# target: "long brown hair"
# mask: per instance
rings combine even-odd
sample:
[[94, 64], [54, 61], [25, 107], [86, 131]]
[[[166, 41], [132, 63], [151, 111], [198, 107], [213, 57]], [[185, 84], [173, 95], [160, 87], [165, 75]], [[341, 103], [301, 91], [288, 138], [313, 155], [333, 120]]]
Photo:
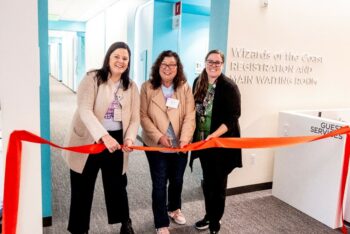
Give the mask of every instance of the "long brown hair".
[[[206, 68], [204, 68], [199, 77], [196, 84], [194, 91], [194, 98], [196, 102], [203, 102], [204, 99], [206, 95], [209, 83], [208, 76], [207, 71], [206, 73]], [[218, 54], [221, 56], [222, 60], [223, 63], [224, 61], [224, 53], [219, 50], [215, 49], [208, 52], [205, 58], [205, 63], [210, 55], [213, 54]]]
[[183, 66], [181, 62], [180, 58], [177, 53], [170, 50], [166, 50], [161, 53], [156, 60], [153, 65], [151, 69], [150, 80], [153, 89], [158, 89], [161, 85], [161, 77], [159, 73], [160, 66], [163, 61], [165, 57], [174, 57], [176, 61], [177, 67], [177, 73], [173, 80], [174, 90], [176, 90], [176, 89], [187, 81], [184, 73]]

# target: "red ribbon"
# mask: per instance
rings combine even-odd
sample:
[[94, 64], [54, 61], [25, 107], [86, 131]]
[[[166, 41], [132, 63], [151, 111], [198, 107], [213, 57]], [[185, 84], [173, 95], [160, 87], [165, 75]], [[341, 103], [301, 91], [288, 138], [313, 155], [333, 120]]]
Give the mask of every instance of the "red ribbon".
[[[11, 133], [7, 149], [5, 175], [4, 192], [3, 221], [2, 230], [4, 234], [15, 234], [17, 226], [18, 208], [19, 200], [20, 180], [22, 149], [22, 141], [30, 142], [34, 143], [47, 144], [60, 149], [83, 153], [94, 154], [102, 152], [106, 147], [102, 144], [96, 144], [71, 147], [62, 147], [29, 132], [25, 131], [15, 131]], [[343, 202], [348, 172], [350, 153], [350, 129], [348, 125], [339, 129], [324, 135], [318, 136], [278, 137], [274, 138], [213, 138], [207, 141], [196, 142], [188, 145], [181, 149], [177, 148], [146, 147], [142, 146], [132, 146], [131, 149], [150, 151], [192, 151], [216, 147], [233, 148], [265, 148], [278, 147], [310, 142], [335, 136], [345, 134], [347, 135], [342, 172], [339, 205], [339, 211], [343, 221]], [[346, 227], [342, 224], [342, 232], [347, 233]]]

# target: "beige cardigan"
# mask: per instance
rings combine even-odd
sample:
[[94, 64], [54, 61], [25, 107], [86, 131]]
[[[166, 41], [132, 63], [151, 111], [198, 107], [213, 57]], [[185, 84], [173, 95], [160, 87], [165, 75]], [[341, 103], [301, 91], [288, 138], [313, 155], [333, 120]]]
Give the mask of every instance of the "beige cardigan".
[[[107, 110], [114, 97], [115, 85], [110, 79], [106, 82], [98, 86], [95, 77], [96, 72], [89, 72], [80, 83], [77, 93], [77, 109], [73, 117], [72, 123], [68, 134], [65, 143], [66, 146], [75, 146], [91, 144], [100, 140], [102, 136], [108, 134], [107, 130], [102, 126], [102, 121]], [[120, 101], [122, 108], [122, 117], [123, 135], [124, 139], [130, 139], [135, 142], [140, 121], [139, 111], [140, 105], [140, 99], [137, 85], [131, 80], [129, 88], [124, 91], [121, 87], [118, 91], [118, 96], [122, 97]], [[82, 154], [68, 151], [64, 151], [64, 156], [69, 167], [75, 172], [82, 173], [89, 154]], [[124, 153], [123, 175], [126, 172], [128, 160], [128, 153]]]
[[154, 90], [150, 82], [146, 81], [142, 86], [140, 95], [141, 101], [140, 114], [142, 130], [142, 138], [144, 143], [149, 146], [159, 146], [158, 142], [161, 136], [166, 135], [167, 130], [171, 121], [175, 134], [180, 141], [191, 142], [195, 128], [195, 113], [194, 100], [191, 89], [187, 82], [176, 89], [172, 97], [179, 100], [179, 104], [178, 108], [172, 108], [166, 107], [165, 99], [161, 88]]

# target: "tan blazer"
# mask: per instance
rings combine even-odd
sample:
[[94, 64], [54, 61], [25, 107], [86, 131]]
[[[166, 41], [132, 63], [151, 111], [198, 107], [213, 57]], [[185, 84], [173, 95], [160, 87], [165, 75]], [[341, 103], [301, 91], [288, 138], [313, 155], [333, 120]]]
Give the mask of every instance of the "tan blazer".
[[[107, 110], [114, 97], [115, 87], [114, 83], [110, 79], [106, 82], [98, 86], [95, 78], [95, 72], [89, 72], [80, 83], [77, 93], [77, 103], [78, 107], [73, 117], [72, 123], [68, 134], [66, 138], [65, 145], [70, 146], [76, 146], [80, 145], [91, 144], [100, 140], [102, 136], [108, 134], [107, 130], [102, 126], [102, 121]], [[140, 105], [140, 99], [137, 85], [131, 80], [129, 88], [124, 91], [121, 87], [118, 91], [118, 96], [122, 97], [120, 101], [122, 108], [122, 117], [123, 135], [124, 139], [130, 139], [135, 142], [140, 121], [139, 111]], [[75, 172], [82, 173], [89, 154], [83, 154], [65, 151], [64, 156], [70, 168]], [[128, 160], [128, 154], [124, 153], [123, 175], [126, 172]]]
[[165, 135], [169, 126], [170, 122], [179, 141], [190, 142], [192, 139], [195, 127], [195, 113], [194, 100], [191, 89], [187, 83], [184, 84], [177, 88], [172, 97], [179, 100], [179, 104], [178, 108], [172, 108], [166, 107], [166, 102], [161, 87], [155, 90], [152, 87], [150, 81], [146, 81], [142, 86], [140, 95], [141, 101], [140, 115], [141, 121], [143, 142], [149, 146], [159, 146], [158, 142], [161, 136]]

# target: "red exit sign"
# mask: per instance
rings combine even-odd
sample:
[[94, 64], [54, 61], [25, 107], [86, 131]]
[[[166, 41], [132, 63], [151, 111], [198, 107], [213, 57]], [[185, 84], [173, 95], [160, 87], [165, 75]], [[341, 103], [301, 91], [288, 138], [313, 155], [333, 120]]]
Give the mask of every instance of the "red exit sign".
[[175, 3], [174, 14], [176, 16], [181, 14], [181, 2], [180, 1]]

